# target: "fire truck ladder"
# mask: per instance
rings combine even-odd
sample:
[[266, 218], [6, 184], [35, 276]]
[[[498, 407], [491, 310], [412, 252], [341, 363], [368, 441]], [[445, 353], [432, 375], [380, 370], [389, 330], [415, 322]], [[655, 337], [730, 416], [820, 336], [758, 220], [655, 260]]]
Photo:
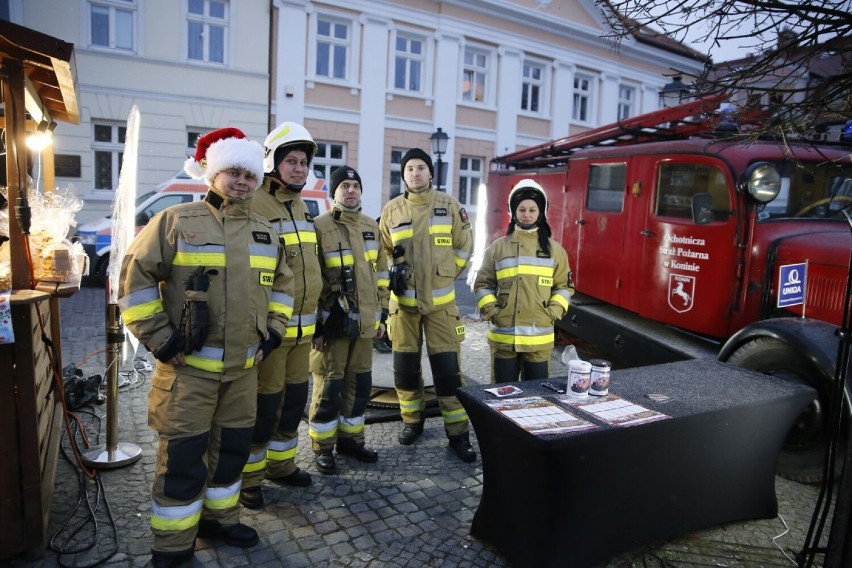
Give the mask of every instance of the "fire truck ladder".
[[491, 163], [500, 169], [550, 167], [564, 164], [574, 151], [585, 148], [625, 145], [660, 140], [682, 139], [708, 132], [713, 128], [707, 116], [718, 108], [718, 103], [726, 98], [727, 94], [718, 94], [624, 120], [571, 136], [559, 139], [494, 158]]

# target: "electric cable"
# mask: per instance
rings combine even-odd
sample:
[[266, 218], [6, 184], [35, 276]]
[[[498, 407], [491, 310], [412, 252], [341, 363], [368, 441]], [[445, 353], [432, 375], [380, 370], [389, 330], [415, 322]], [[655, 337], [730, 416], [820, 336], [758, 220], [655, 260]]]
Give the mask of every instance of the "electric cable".
[[772, 542], [787, 559], [795, 566], [797, 565], [796, 560], [785, 551], [783, 547], [778, 543], [778, 539], [788, 534], [790, 531], [789, 527], [786, 522], [782, 515], [779, 512], [778, 516], [784, 527], [784, 531], [772, 538]]

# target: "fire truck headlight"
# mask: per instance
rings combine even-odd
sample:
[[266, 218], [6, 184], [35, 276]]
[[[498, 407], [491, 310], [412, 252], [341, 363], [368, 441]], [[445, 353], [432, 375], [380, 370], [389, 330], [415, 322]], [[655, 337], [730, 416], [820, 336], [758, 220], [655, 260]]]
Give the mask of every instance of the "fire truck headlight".
[[747, 191], [755, 200], [761, 203], [767, 203], [773, 200], [778, 194], [781, 188], [781, 174], [775, 166], [769, 163], [764, 162], [760, 162], [751, 165], [744, 174], [744, 184]]

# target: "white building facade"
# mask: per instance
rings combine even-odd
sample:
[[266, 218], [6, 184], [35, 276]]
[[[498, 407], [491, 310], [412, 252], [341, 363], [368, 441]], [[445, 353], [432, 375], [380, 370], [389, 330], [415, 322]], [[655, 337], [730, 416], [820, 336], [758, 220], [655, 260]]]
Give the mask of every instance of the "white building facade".
[[78, 222], [109, 213], [118, 178], [124, 124], [134, 103], [141, 111], [139, 194], [148, 191], [180, 169], [198, 134], [223, 126], [235, 126], [260, 142], [272, 126], [286, 120], [304, 123], [320, 146], [313, 166], [325, 177], [345, 163], [357, 169], [364, 182], [364, 213], [377, 217], [383, 204], [402, 189], [399, 160], [411, 146], [430, 150], [430, 135], [440, 127], [450, 138], [441, 162], [443, 189], [458, 197], [475, 216], [476, 188], [486, 180], [491, 157], [660, 108], [659, 92], [675, 68], [698, 71], [702, 65], [696, 54], [675, 43], [628, 38], [616, 48], [607, 37], [608, 27], [593, 0], [117, 0], [0, 0], [0, 17], [73, 43], [77, 58], [81, 125], [61, 125], [54, 134], [58, 186], [73, 184], [86, 203]]
[[185, 158], [192, 153], [197, 135], [222, 126], [234, 126], [243, 130], [248, 136], [262, 142], [268, 129], [269, 41], [270, 6], [268, 0], [3, 0], [11, 21], [74, 44], [81, 120], [79, 125], [60, 124], [53, 134], [57, 188], [72, 185], [86, 204], [76, 217], [79, 224], [110, 213], [119, 175], [127, 120], [133, 105], [139, 107], [140, 121], [137, 194], [143, 194], [182, 169]]
[[431, 134], [439, 127], [450, 137], [442, 163], [446, 179], [441, 188], [457, 196], [474, 214], [477, 186], [486, 180], [491, 157], [658, 109], [660, 88], [671, 79], [671, 68], [700, 70], [701, 64], [693, 52], [628, 39], [616, 50], [608, 38], [605, 21], [592, 0], [465, 0], [447, 1], [413, 0], [274, 0], [273, 24], [276, 52], [272, 76], [274, 121], [291, 120], [304, 123], [321, 146], [314, 164], [327, 175], [345, 162], [359, 171], [365, 186], [363, 203], [366, 214], [377, 216], [383, 203], [401, 190], [399, 159], [413, 145], [429, 151]]

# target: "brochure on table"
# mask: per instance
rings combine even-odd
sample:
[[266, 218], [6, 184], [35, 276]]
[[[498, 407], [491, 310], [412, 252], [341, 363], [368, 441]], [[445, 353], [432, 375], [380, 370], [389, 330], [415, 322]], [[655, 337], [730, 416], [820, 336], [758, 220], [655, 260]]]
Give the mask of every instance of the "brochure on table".
[[[483, 402], [534, 435], [557, 434], [597, 428], [597, 424], [590, 422], [587, 418], [611, 426], [628, 427], [671, 418], [669, 416], [647, 408], [612, 394], [600, 397], [577, 398], [569, 395], [553, 397], [556, 401], [538, 396], [532, 396], [519, 398], [488, 400]], [[572, 410], [581, 416], [575, 415]]]

